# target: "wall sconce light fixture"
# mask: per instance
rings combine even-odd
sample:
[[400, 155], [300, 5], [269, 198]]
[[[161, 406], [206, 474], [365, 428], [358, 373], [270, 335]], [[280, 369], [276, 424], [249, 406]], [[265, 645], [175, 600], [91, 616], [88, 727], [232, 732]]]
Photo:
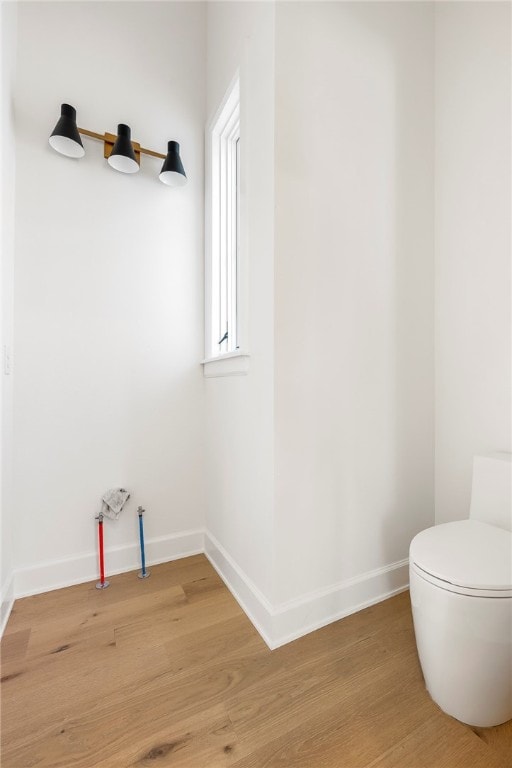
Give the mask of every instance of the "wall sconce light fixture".
[[61, 115], [49, 139], [50, 146], [61, 154], [73, 158], [79, 158], [84, 156], [85, 152], [80, 135], [102, 141], [104, 145], [104, 156], [112, 168], [124, 173], [136, 173], [140, 167], [140, 155], [144, 154], [165, 160], [158, 178], [168, 186], [182, 186], [186, 183], [187, 179], [179, 153], [179, 144], [174, 141], [169, 141], [167, 155], [162, 154], [140, 146], [140, 143], [131, 141], [131, 130], [129, 126], [124, 124], [119, 124], [117, 136], [109, 133], [101, 134], [85, 129], [77, 127], [75, 108], [67, 104], [61, 104]]

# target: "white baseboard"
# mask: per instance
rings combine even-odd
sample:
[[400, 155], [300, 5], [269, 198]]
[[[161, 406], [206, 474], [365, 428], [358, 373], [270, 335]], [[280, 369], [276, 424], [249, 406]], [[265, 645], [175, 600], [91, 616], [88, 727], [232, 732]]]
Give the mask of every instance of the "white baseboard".
[[406, 590], [409, 584], [408, 558], [371, 571], [370, 571], [280, 605], [275, 607], [273, 648], [283, 645], [324, 626], [386, 599]]
[[221, 577], [270, 649], [276, 648], [326, 625], [408, 589], [408, 560], [405, 559], [305, 595], [273, 607], [210, 532], [205, 531], [205, 554]]
[[4, 631], [14, 603], [14, 573], [10, 573], [6, 580], [5, 585], [2, 585], [1, 596], [0, 619], [0, 639], [2, 636]]
[[272, 650], [273, 646], [273, 608], [266, 598], [247, 576], [210, 532], [206, 531], [204, 537], [204, 551], [207, 558], [215, 569], [266, 643]]
[[[146, 540], [146, 563], [152, 565], [204, 553], [271, 650], [335, 621], [403, 591], [408, 588], [408, 560], [402, 560], [278, 605], [273, 606], [210, 532], [199, 529]], [[2, 593], [0, 625], [0, 638], [3, 632], [15, 599], [98, 579], [97, 552], [83, 555], [43, 562], [31, 567], [18, 569], [10, 577]], [[128, 545], [107, 549], [105, 555], [107, 576], [138, 569], [140, 565], [138, 545]]]
[[[14, 575], [14, 597], [19, 598], [94, 580], [98, 578], [98, 557], [96, 551], [84, 555], [43, 562], [31, 567], [18, 569]], [[153, 565], [174, 560], [204, 552], [204, 534], [202, 530], [193, 530], [176, 534], [145, 540], [146, 565]], [[105, 563], [106, 577], [140, 568], [140, 548], [136, 544], [107, 548], [105, 552]]]

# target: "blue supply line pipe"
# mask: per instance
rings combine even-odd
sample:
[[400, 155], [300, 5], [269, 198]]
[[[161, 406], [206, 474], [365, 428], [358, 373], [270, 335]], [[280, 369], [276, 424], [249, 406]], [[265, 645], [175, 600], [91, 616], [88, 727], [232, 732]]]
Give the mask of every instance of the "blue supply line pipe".
[[144, 509], [140, 506], [138, 507], [139, 525], [140, 549], [141, 549], [141, 559], [142, 569], [140, 574], [139, 572], [139, 578], [143, 579], [148, 577], [151, 574], [146, 570], [145, 561], [144, 531], [143, 526], [143, 517]]

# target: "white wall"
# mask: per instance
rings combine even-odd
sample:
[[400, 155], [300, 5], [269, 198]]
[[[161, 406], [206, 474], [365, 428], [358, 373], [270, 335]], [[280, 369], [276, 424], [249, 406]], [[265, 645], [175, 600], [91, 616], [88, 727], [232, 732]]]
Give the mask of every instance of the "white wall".
[[250, 367], [248, 376], [212, 378], [206, 380], [207, 444], [207, 481], [206, 528], [215, 541], [207, 541], [207, 550], [218, 567], [227, 568], [234, 563], [268, 599], [273, 587], [272, 563], [273, 551], [273, 323], [274, 309], [273, 305], [274, 129], [274, 12], [273, 3], [208, 3], [208, 47], [207, 70], [208, 116], [214, 114], [235, 74], [240, 70], [241, 96], [242, 231], [244, 235], [243, 258], [249, 271], [247, 283], [248, 339], [240, 341], [250, 354]]
[[408, 581], [404, 560], [413, 534], [433, 523], [433, 7], [427, 3], [282, 3], [276, 10], [276, 275], [275, 279], [276, 475], [276, 585], [278, 601], [305, 600], [314, 590], [343, 591], [350, 579], [370, 580], [375, 569], [388, 574], [375, 593], [360, 591], [360, 600], [376, 598], [379, 589], [393, 588], [393, 569], [399, 574], [398, 586]]
[[[16, 566], [27, 569], [18, 589], [32, 589], [35, 576], [43, 589], [71, 571], [85, 578], [96, 568], [94, 515], [98, 513], [101, 494], [110, 487], [124, 486], [132, 492], [131, 504], [116, 523], [106, 522], [107, 545], [122, 548], [137, 544], [137, 504], [146, 507], [146, 532], [151, 555], [151, 540], [203, 526], [203, 381], [199, 363], [202, 353], [203, 144], [206, 11], [203, 3], [124, 3], [84, 3], [21, 3], [19, 9], [17, 90], [16, 94], [17, 136], [15, 353], [16, 357], [15, 428]], [[77, 162], [54, 153], [47, 140], [58, 118], [61, 101], [77, 107], [79, 126], [100, 132], [116, 132], [118, 121], [131, 124], [133, 140], [164, 153], [169, 139], [179, 140], [189, 183], [183, 190], [168, 189], [157, 180], [161, 161], [143, 156], [140, 172], [134, 177], [114, 172], [104, 161], [102, 144], [84, 138], [86, 157]], [[43, 568], [42, 561], [62, 561], [68, 568]], [[161, 557], [172, 554], [171, 544], [158, 550]], [[111, 556], [106, 565], [124, 565]], [[136, 548], [129, 553], [136, 566]]]
[[[14, 211], [15, 181], [15, 151], [13, 101], [15, 66], [17, 8], [15, 4], [2, 2], [0, 6], [1, 93], [0, 152], [0, 189], [1, 281], [1, 353], [3, 357], [5, 347], [12, 349], [13, 317]], [[13, 537], [13, 498], [12, 477], [13, 439], [12, 430], [13, 408], [13, 374], [5, 375], [5, 364], [3, 358], [0, 372], [1, 404], [0, 416], [1, 420], [1, 495], [0, 529], [1, 549], [1, 599], [0, 632], [3, 628], [13, 597], [13, 574], [14, 564], [12, 555]]]
[[250, 369], [246, 377], [207, 380], [207, 530], [213, 535], [210, 556], [225, 574], [273, 645], [367, 603], [406, 584], [408, 543], [417, 531], [433, 523], [433, 10], [426, 4], [277, 3], [268, 4], [211, 3], [208, 7], [208, 110], [214, 112], [238, 66], [242, 74], [242, 113], [245, 117], [246, 174], [245, 202], [249, 201]]
[[473, 455], [511, 449], [511, 170], [511, 3], [477, 3], [444, 3], [436, 5], [436, 105], [435, 209], [436, 263], [436, 523], [468, 517]]

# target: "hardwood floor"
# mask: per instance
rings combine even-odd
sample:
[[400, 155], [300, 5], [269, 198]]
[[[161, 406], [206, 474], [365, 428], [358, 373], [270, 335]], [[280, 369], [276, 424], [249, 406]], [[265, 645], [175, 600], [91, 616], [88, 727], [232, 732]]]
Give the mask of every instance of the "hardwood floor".
[[183, 768], [511, 768], [512, 722], [492, 729], [472, 729], [443, 714], [425, 692], [416, 654], [407, 592], [343, 619], [271, 653], [205, 558], [198, 556], [151, 568], [151, 577], [141, 582], [134, 573], [112, 577], [110, 589], [99, 591], [90, 583], [16, 601], [2, 643], [2, 708], [1, 712], [2, 768], [121, 768], [149, 766]]

